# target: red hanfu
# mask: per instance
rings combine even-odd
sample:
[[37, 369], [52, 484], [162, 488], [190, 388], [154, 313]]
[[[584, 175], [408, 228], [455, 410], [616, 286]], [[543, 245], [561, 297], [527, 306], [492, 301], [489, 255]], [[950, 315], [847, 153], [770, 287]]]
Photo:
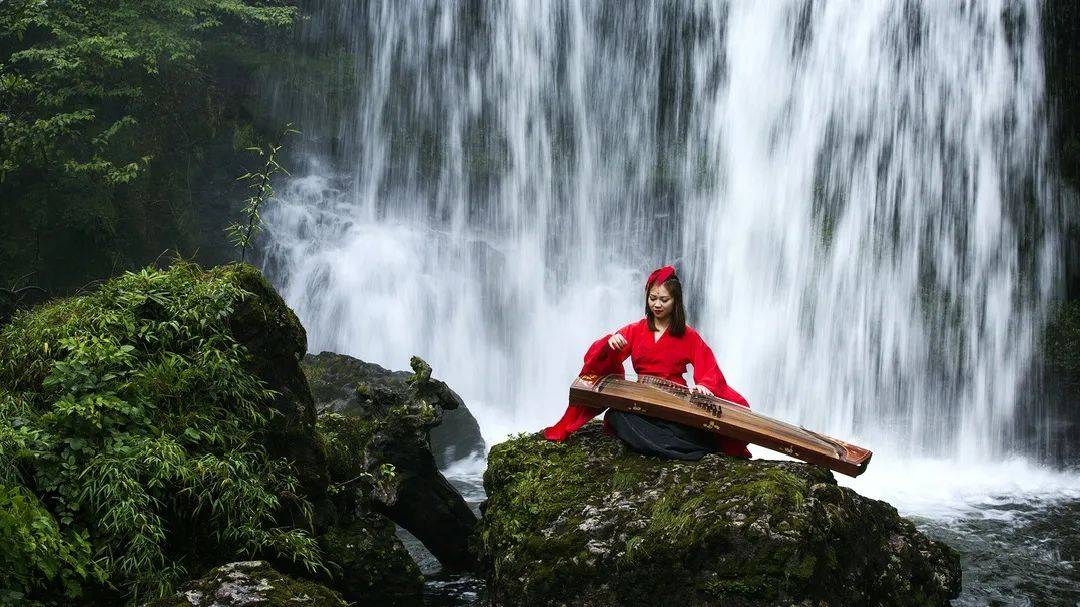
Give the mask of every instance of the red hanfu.
[[[623, 374], [623, 361], [629, 356], [636, 374], [657, 376], [686, 386], [683, 375], [692, 363], [694, 383], [708, 388], [715, 396], [749, 408], [747, 400], [728, 385], [710, 348], [695, 330], [688, 326], [682, 336], [669, 335], [666, 329], [657, 340], [649, 328], [647, 319], [643, 318], [618, 330], [628, 343], [619, 350], [613, 350], [607, 343], [612, 334], [606, 335], [592, 344], [586, 354], [580, 375], [593, 374]], [[555, 425], [543, 430], [545, 438], [560, 442], [604, 410], [571, 403], [562, 417]], [[746, 443], [716, 434], [717, 446], [720, 452], [734, 456], [751, 457]], [[605, 417], [604, 432], [609, 435], [613, 433]]]

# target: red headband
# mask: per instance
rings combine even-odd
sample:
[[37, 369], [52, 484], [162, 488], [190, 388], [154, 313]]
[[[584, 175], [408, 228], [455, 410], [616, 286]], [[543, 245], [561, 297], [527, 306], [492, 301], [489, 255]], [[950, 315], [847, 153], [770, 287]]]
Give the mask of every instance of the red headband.
[[646, 284], [646, 290], [650, 289], [655, 284], [662, 284], [667, 280], [675, 275], [675, 270], [673, 266], [664, 266], [652, 272], [648, 278]]

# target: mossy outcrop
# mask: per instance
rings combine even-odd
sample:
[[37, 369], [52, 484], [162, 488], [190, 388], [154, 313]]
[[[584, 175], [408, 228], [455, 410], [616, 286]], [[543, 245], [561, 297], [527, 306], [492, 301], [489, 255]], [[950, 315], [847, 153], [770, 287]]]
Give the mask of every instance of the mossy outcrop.
[[416, 536], [447, 569], [474, 569], [476, 562], [468, 547], [468, 541], [477, 520], [463, 499], [439, 471], [429, 447], [428, 431], [440, 422], [443, 405], [455, 406], [460, 399], [442, 382], [432, 378], [430, 366], [415, 356], [412, 361], [413, 373], [394, 373], [347, 356], [324, 352], [305, 359], [305, 370], [309, 377], [317, 400], [326, 403], [318, 424], [329, 445], [329, 468], [338, 511], [347, 511], [353, 503], [369, 504]]
[[383, 516], [373, 513], [366, 513], [334, 528], [319, 537], [319, 543], [330, 572], [329, 579], [333, 587], [340, 588], [345, 599], [367, 606], [418, 606], [423, 604], [423, 578], [418, 567], [395, 534], [395, 525]]
[[[32, 523], [16, 520], [4, 528], [17, 530], [13, 541], [0, 542], [0, 565], [14, 543], [14, 555], [33, 555], [28, 568], [12, 577], [0, 566], [0, 601], [48, 602], [65, 595], [65, 604], [120, 604], [135, 597], [156, 594], [224, 562], [252, 554], [293, 564], [300, 570], [317, 571], [320, 561], [307, 512], [326, 487], [325, 455], [315, 434], [313, 407], [297, 363], [305, 345], [304, 331], [288, 308], [251, 266], [228, 266], [207, 271], [182, 261], [169, 270], [148, 269], [114, 278], [87, 295], [58, 300], [18, 313], [0, 332], [0, 485], [10, 499], [26, 504]], [[41, 545], [35, 529], [50, 529], [51, 552], [24, 549]], [[263, 337], [276, 331], [284, 334], [275, 340]]]
[[564, 443], [548, 442], [538, 435], [520, 435], [492, 448], [483, 483], [489, 497], [475, 538], [495, 605], [653, 606], [880, 605], [945, 605], [960, 592], [960, 564], [957, 554], [946, 545], [926, 538], [886, 503], [862, 497], [850, 489], [838, 486], [828, 469], [795, 462], [748, 461], [711, 454], [697, 462], [683, 462], [643, 456], [627, 450], [620, 441], [603, 435], [597, 423], [589, 424]]
[[[361, 416], [384, 414], [385, 410], [371, 410], [371, 404], [399, 402], [407, 402], [412, 396], [408, 382], [416, 374], [403, 371], [390, 371], [378, 365], [340, 354], [325, 352], [316, 355], [307, 355], [303, 361], [317, 409]], [[482, 457], [487, 450], [477, 422], [459, 395], [442, 382], [431, 377], [428, 369], [425, 381], [427, 399], [433, 407], [423, 425], [430, 440], [430, 449], [439, 468], [444, 468], [455, 461], [469, 457]], [[357, 391], [357, 386], [368, 386], [368, 390], [385, 391], [393, 398], [382, 398], [377, 394], [366, 394]]]
[[187, 583], [172, 596], [155, 600], [144, 607], [290, 607], [298, 605], [313, 607], [348, 607], [339, 594], [315, 582], [290, 577], [274, 570], [264, 561], [245, 561], [231, 563], [215, 568], [202, 578]]
[[[254, 556], [295, 577], [316, 577], [327, 568], [326, 582], [353, 596], [363, 596], [372, 578], [418, 598], [422, 590], [416, 567], [393, 533], [394, 525], [359, 500], [339, 510], [331, 495], [326, 452], [348, 452], [350, 437], [322, 436], [316, 428], [315, 406], [299, 363], [306, 349], [306, 333], [291, 310], [254, 267], [234, 264], [207, 271], [182, 261], [168, 270], [147, 269], [112, 279], [93, 292], [17, 313], [10, 324], [0, 327], [0, 561], [0, 605], [120, 605], [157, 596], [224, 563]], [[366, 564], [379, 574], [362, 579], [353, 574]]]

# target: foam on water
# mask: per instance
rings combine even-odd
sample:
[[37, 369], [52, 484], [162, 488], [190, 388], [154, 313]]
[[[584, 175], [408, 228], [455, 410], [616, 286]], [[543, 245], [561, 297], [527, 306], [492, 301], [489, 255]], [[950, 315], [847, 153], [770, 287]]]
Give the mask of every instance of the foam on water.
[[898, 460], [873, 462], [866, 473], [854, 479], [836, 474], [839, 483], [869, 497], [886, 501], [895, 506], [902, 515], [923, 517], [945, 523], [962, 518], [974, 517], [1009, 521], [1015, 518], [1016, 506], [1041, 507], [1052, 501], [1080, 500], [1080, 473], [1073, 471], [1059, 471], [1019, 458], [981, 464], [959, 464], [952, 460], [909, 458]]

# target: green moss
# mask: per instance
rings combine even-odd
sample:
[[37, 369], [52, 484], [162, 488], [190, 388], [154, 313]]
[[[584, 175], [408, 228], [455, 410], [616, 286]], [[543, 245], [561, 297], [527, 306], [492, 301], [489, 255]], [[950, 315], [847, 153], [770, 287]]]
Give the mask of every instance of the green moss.
[[[945, 548], [921, 537], [885, 503], [866, 500], [837, 485], [828, 469], [794, 462], [749, 461], [712, 454], [695, 463], [642, 456], [625, 449], [620, 441], [603, 435], [594, 421], [560, 444], [533, 434], [520, 434], [492, 448], [484, 481], [489, 499], [476, 536], [492, 595], [496, 603], [539, 605], [577, 604], [634, 606], [648, 604], [648, 598], [662, 596], [667, 604], [702, 605], [772, 605], [779, 601], [825, 600], [837, 604], [892, 604], [906, 596], [942, 597], [959, 590], [959, 569]], [[911, 553], [892, 556], [887, 538], [901, 536], [932, 558]], [[835, 559], [835, 550], [846, 551], [851, 559]], [[595, 597], [586, 603], [575, 597]]]
[[319, 537], [319, 542], [331, 572], [333, 586], [342, 590], [346, 598], [364, 605], [405, 605], [422, 603], [423, 578], [417, 566], [396, 536], [394, 524], [381, 516], [370, 513], [345, 525], [336, 527]]
[[[177, 593], [148, 602], [145, 607], [194, 607], [205, 602], [205, 598], [214, 597], [223, 586], [229, 585], [227, 591], [230, 596], [243, 595], [250, 601], [242, 604], [255, 604], [265, 607], [285, 607], [300, 604], [315, 607], [344, 607], [348, 605], [337, 592], [309, 580], [298, 579], [279, 573], [263, 561], [234, 562], [213, 570], [203, 578], [188, 583]], [[198, 597], [195, 603], [188, 599]]]
[[709, 579], [703, 586], [704, 592], [713, 597], [720, 599], [735, 597], [767, 599], [775, 598], [777, 592], [767, 579], [758, 577], [738, 580], [716, 579]]
[[331, 479], [336, 483], [345, 483], [357, 477], [359, 473], [366, 469], [365, 451], [372, 437], [385, 425], [385, 421], [365, 419], [333, 413], [324, 413], [318, 417], [317, 426], [326, 443], [328, 468]]
[[[59, 595], [61, 580], [82, 578], [81, 598], [100, 603], [121, 603], [139, 594], [164, 592], [179, 581], [225, 559], [262, 552], [318, 568], [318, 555], [314, 540], [303, 531], [283, 526], [277, 518], [287, 505], [304, 512], [308, 507], [289, 460], [269, 455], [263, 444], [292, 401], [269, 389], [251, 349], [264, 347], [252, 335], [274, 332], [265, 323], [292, 323], [291, 315], [253, 267], [233, 266], [205, 272], [193, 264], [179, 263], [167, 271], [148, 269], [109, 280], [93, 293], [58, 301], [20, 314], [0, 332], [0, 483], [14, 484], [24, 494], [36, 497], [58, 524], [61, 536], [83, 538], [93, 549], [94, 558], [61, 563], [62, 571], [8, 581], [0, 570], [0, 582], [30, 595]], [[297, 443], [310, 436], [295, 420], [284, 435]], [[302, 348], [302, 342], [277, 342], [267, 347]]]

